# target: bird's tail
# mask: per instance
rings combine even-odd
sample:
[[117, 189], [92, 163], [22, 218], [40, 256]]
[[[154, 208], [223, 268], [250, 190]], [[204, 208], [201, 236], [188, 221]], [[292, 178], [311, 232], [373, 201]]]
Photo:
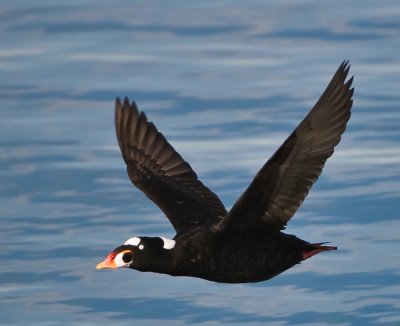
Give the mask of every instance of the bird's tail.
[[337, 250], [337, 247], [335, 246], [326, 246], [324, 245], [326, 242], [322, 243], [319, 243], [309, 244], [308, 248], [302, 254], [303, 260], [305, 260], [323, 251], [328, 251]]

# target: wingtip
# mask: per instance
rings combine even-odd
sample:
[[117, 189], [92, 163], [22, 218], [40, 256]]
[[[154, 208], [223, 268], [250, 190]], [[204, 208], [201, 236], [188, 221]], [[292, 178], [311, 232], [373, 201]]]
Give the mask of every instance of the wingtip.
[[354, 87], [352, 87], [353, 79], [354, 81], [354, 76], [352, 76], [352, 77], [348, 79], [348, 80], [345, 84], [345, 85], [349, 90], [350, 92], [351, 90], [353, 96], [354, 91]]
[[345, 60], [344, 62], [343, 60], [343, 65], [342, 70], [343, 68], [343, 73], [347, 76], [349, 72], [351, 66], [349, 62], [349, 60]]
[[117, 110], [129, 108], [127, 109], [133, 109], [137, 111], [139, 110], [135, 101], [131, 101], [130, 102], [129, 97], [124, 97], [124, 98], [122, 101], [120, 97], [116, 97], [115, 102], [115, 107]]
[[351, 66], [350, 61], [349, 59], [345, 59], [347, 60], [343, 60], [340, 66], [344, 68], [342, 69], [346, 69], [350, 67]]
[[354, 88], [351, 88], [354, 78], [354, 76], [352, 76], [347, 80], [351, 65], [350, 64], [350, 60], [343, 60], [331, 81], [335, 80], [339, 81], [345, 85], [349, 91], [354, 91]]
[[125, 97], [123, 102], [123, 106], [125, 107], [129, 107], [130, 106], [129, 99], [128, 97]]

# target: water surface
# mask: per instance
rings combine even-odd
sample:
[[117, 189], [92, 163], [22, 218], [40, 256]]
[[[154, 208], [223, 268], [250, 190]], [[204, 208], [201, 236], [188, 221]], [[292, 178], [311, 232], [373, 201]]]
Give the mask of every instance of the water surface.
[[[400, 4], [396, 1], [340, 1], [332, 2], [300, 1], [208, 1], [196, 2], [170, 1], [70, 1], [64, 4], [41, 0], [0, 5], [0, 204], [0, 324], [52, 325], [56, 324], [153, 325], [219, 325], [236, 323], [254, 325], [396, 325], [400, 323], [399, 221], [398, 204], [400, 197], [400, 97], [399, 24]], [[95, 270], [95, 265], [108, 251], [133, 235], [174, 235], [172, 228], [159, 210], [130, 184], [118, 149], [113, 127], [113, 101], [116, 96], [128, 96], [135, 100], [211, 189], [218, 193], [227, 207], [231, 206], [258, 170], [312, 106], [343, 59], [350, 59], [355, 80], [354, 110], [348, 129], [319, 181], [286, 230], [310, 242], [330, 241], [339, 247], [339, 251], [319, 255], [268, 282], [243, 285], [223, 285], [190, 278], [174, 278], [162, 275], [124, 270], [112, 272]]]

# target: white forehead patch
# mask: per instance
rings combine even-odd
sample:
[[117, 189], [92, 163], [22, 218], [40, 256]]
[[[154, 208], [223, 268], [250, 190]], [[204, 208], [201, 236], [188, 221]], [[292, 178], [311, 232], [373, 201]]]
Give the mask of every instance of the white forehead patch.
[[162, 239], [163, 243], [163, 248], [166, 249], [170, 250], [170, 249], [174, 248], [175, 244], [175, 240], [170, 239], [163, 237], [159, 237]]
[[124, 245], [127, 245], [138, 246], [141, 241], [142, 240], [138, 237], [133, 237], [131, 238], [130, 238], [124, 242]]

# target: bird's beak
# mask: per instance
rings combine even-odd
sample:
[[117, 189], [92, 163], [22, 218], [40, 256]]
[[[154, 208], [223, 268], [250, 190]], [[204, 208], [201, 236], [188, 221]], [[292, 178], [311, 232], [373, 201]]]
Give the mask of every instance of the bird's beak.
[[111, 252], [104, 261], [97, 264], [96, 269], [102, 269], [106, 268], [113, 269], [117, 268], [117, 266], [114, 260], [114, 259], [116, 255], [114, 252]]

